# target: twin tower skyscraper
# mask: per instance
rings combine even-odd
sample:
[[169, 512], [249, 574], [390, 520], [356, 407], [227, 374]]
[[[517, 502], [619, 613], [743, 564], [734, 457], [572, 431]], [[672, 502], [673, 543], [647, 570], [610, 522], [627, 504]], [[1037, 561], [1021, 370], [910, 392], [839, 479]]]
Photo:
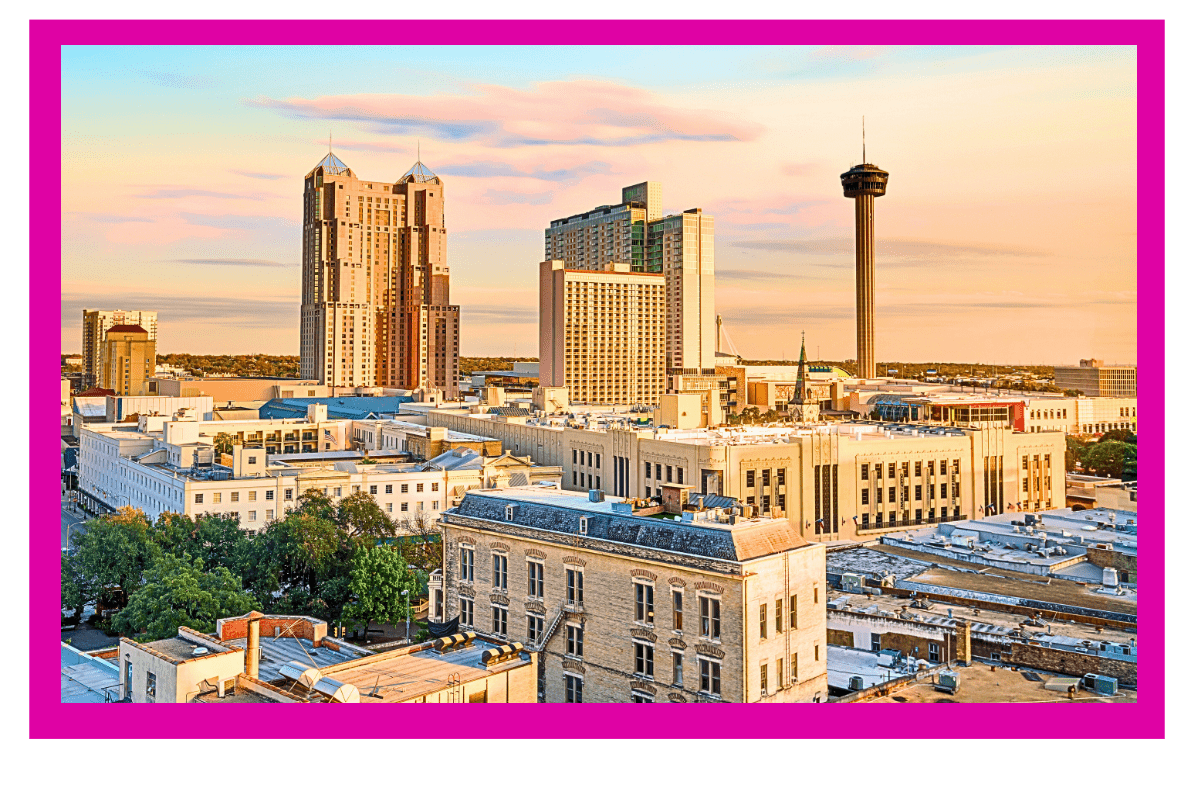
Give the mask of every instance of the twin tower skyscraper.
[[444, 184], [419, 161], [396, 182], [362, 180], [331, 152], [305, 176], [304, 195], [300, 377], [339, 387], [387, 387], [441, 392], [445, 398], [458, 397], [460, 309], [451, 303], [444, 209]]

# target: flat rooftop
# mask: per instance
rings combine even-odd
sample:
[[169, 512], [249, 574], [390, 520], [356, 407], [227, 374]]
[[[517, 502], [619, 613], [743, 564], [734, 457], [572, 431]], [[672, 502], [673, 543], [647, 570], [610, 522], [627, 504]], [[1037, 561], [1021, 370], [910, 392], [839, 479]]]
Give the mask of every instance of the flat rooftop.
[[323, 675], [359, 688], [361, 703], [401, 703], [451, 685], [452, 678], [456, 683], [466, 683], [481, 677], [500, 673], [531, 664], [532, 655], [524, 651], [517, 657], [487, 666], [483, 664], [482, 653], [500, 644], [476, 638], [459, 649], [441, 654], [431, 647], [403, 652], [387, 657], [361, 664], [350, 663], [339, 669], [322, 671]]
[[[285, 635], [277, 638], [262, 634], [259, 639], [261, 652], [259, 666], [259, 680], [269, 682], [281, 679], [279, 668], [288, 663], [294, 661], [323, 670], [328, 667], [371, 654], [371, 651], [339, 643], [340, 651], [320, 646], [314, 647], [312, 641]], [[245, 638], [225, 640], [228, 644], [244, 649], [247, 642]]]
[[[136, 644], [137, 646], [169, 659], [179, 662], [186, 661], [216, 653], [230, 652], [235, 648], [208, 638], [201, 643], [178, 635], [174, 637]], [[198, 648], [205, 648], [207, 652], [198, 654], [194, 652]]]
[[875, 698], [865, 702], [882, 703], [1045, 703], [1051, 702], [1074, 703], [1088, 702], [1113, 703], [1136, 702], [1137, 694], [1135, 689], [1121, 687], [1117, 695], [1110, 697], [1097, 694], [1080, 687], [1074, 700], [1068, 699], [1066, 692], [1047, 689], [1047, 683], [1055, 678], [1068, 677], [1072, 680], [1079, 679], [1039, 670], [1004, 668], [997, 666], [994, 671], [991, 665], [975, 661], [970, 667], [953, 667], [960, 680], [960, 687], [957, 693], [952, 695], [935, 689], [929, 676], [885, 697]]

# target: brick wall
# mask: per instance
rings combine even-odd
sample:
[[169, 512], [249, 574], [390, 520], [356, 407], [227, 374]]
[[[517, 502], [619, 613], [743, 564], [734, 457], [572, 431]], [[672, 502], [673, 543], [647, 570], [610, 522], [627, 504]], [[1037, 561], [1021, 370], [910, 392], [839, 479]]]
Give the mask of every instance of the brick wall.
[[[287, 631], [284, 635], [293, 636], [319, 644], [327, 634], [327, 623], [313, 618], [290, 616], [265, 616], [260, 619], [260, 637], [275, 637], [277, 627], [281, 633]], [[217, 637], [223, 641], [247, 637], [248, 620], [243, 617], [218, 620]]]
[[1126, 662], [1094, 655], [1014, 642], [1011, 646], [1010, 654], [1004, 659], [1004, 663], [1078, 676], [1090, 673], [1115, 677], [1123, 684], [1137, 686], [1137, 662]]
[[1137, 583], [1137, 556], [1113, 550], [1102, 549], [1094, 547], [1090, 547], [1087, 552], [1087, 560], [1099, 567], [1116, 569], [1120, 573], [1127, 573], [1129, 583]]
[[853, 648], [854, 644], [854, 635], [852, 631], [827, 628], [827, 643], [831, 646], [837, 646]]

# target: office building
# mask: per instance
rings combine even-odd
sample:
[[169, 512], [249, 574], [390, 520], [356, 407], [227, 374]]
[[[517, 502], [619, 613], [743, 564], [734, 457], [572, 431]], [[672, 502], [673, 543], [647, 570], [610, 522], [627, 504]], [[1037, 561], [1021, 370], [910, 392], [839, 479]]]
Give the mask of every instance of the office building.
[[860, 378], [874, 378], [876, 369], [875, 354], [875, 246], [873, 204], [874, 198], [885, 194], [889, 173], [866, 161], [864, 136], [863, 163], [840, 175], [844, 196], [855, 200], [856, 304], [857, 371]]
[[446, 398], [458, 396], [459, 306], [450, 305], [443, 181], [419, 161], [396, 182], [362, 180], [332, 152], [305, 176], [301, 324], [301, 378], [337, 387], [387, 387], [437, 390]]
[[663, 275], [642, 272], [634, 273], [628, 264], [610, 263], [600, 270], [567, 268], [562, 260], [552, 260], [540, 264], [540, 339], [539, 384], [544, 387], [566, 387], [571, 403], [596, 404], [656, 404], [666, 388], [665, 362], [667, 347], [665, 339], [666, 293]]
[[1128, 398], [1137, 396], [1137, 365], [1105, 365], [1104, 361], [1096, 359], [1082, 359], [1078, 366], [1058, 366], [1054, 368], [1054, 384], [1064, 391], [1075, 390], [1091, 397], [1109, 397]]
[[90, 388], [97, 385], [100, 377], [100, 365], [105, 335], [109, 329], [115, 325], [138, 325], [147, 332], [149, 340], [157, 342], [157, 311], [90, 310], [84, 309], [83, 315], [81, 370], [82, 368], [84, 388]]
[[458, 507], [442, 515], [445, 572], [430, 575], [431, 621], [457, 618], [460, 632], [475, 631], [517, 644], [540, 656], [539, 695], [544, 702], [819, 702], [825, 700], [825, 547], [804, 540], [781, 518], [747, 518], [719, 509], [698, 509], [684, 486], [676, 486], [665, 507], [676, 519], [660, 518], [665, 506], [638, 507], [630, 502], [605, 500], [602, 494], [531, 488], [469, 492]]
[[976, 428], [871, 422], [745, 426], [733, 428], [658, 429], [634, 413], [582, 412], [535, 415], [510, 408], [477, 410], [444, 408], [427, 410], [426, 423], [500, 440], [507, 451], [563, 468], [563, 487], [580, 490], [599, 489], [619, 497], [642, 498], [659, 496], [667, 483], [688, 484], [705, 494], [723, 495], [765, 513], [777, 509], [804, 535], [815, 540], [853, 539], [942, 520], [971, 519], [1008, 510], [1035, 511], [1063, 504], [1065, 497], [1065, 435], [1060, 431], [1030, 432], [1001, 427]]
[[716, 350], [714, 252], [714, 219], [698, 208], [663, 216], [661, 184], [648, 181], [622, 189], [622, 204], [599, 206], [592, 211], [554, 220], [545, 231], [545, 259], [562, 261], [566, 270], [603, 270], [612, 262], [629, 264], [631, 272], [664, 275], [666, 297], [665, 332], [667, 369], [712, 369]]
[[154, 375], [154, 366], [156, 362], [155, 341], [149, 338], [149, 333], [139, 325], [113, 325], [106, 331], [100, 353], [98, 373], [98, 383], [101, 388], [110, 389], [118, 395], [146, 395], [148, 390], [148, 382]]

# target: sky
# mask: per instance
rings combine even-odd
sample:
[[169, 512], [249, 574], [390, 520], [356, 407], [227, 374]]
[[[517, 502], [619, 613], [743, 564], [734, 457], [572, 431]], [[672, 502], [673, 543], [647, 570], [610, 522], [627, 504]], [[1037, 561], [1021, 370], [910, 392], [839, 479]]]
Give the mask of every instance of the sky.
[[715, 217], [717, 309], [739, 354], [750, 359], [796, 358], [803, 330], [811, 358], [854, 358], [854, 202], [842, 196], [838, 175], [862, 160], [862, 120], [865, 114], [867, 160], [890, 172], [887, 194], [876, 200], [876, 352], [878, 360], [1056, 364], [1094, 357], [1113, 362], [1136, 362], [1136, 52], [1134, 47], [277, 47], [63, 47], [62, 350], [80, 351], [82, 308], [159, 310], [159, 352], [296, 354], [299, 350], [302, 178], [331, 148], [361, 179], [395, 181], [420, 157], [445, 183], [452, 301], [462, 307], [462, 355], [537, 355], [537, 270], [549, 221], [620, 200], [621, 186], [660, 180], [668, 213], [698, 207]]

